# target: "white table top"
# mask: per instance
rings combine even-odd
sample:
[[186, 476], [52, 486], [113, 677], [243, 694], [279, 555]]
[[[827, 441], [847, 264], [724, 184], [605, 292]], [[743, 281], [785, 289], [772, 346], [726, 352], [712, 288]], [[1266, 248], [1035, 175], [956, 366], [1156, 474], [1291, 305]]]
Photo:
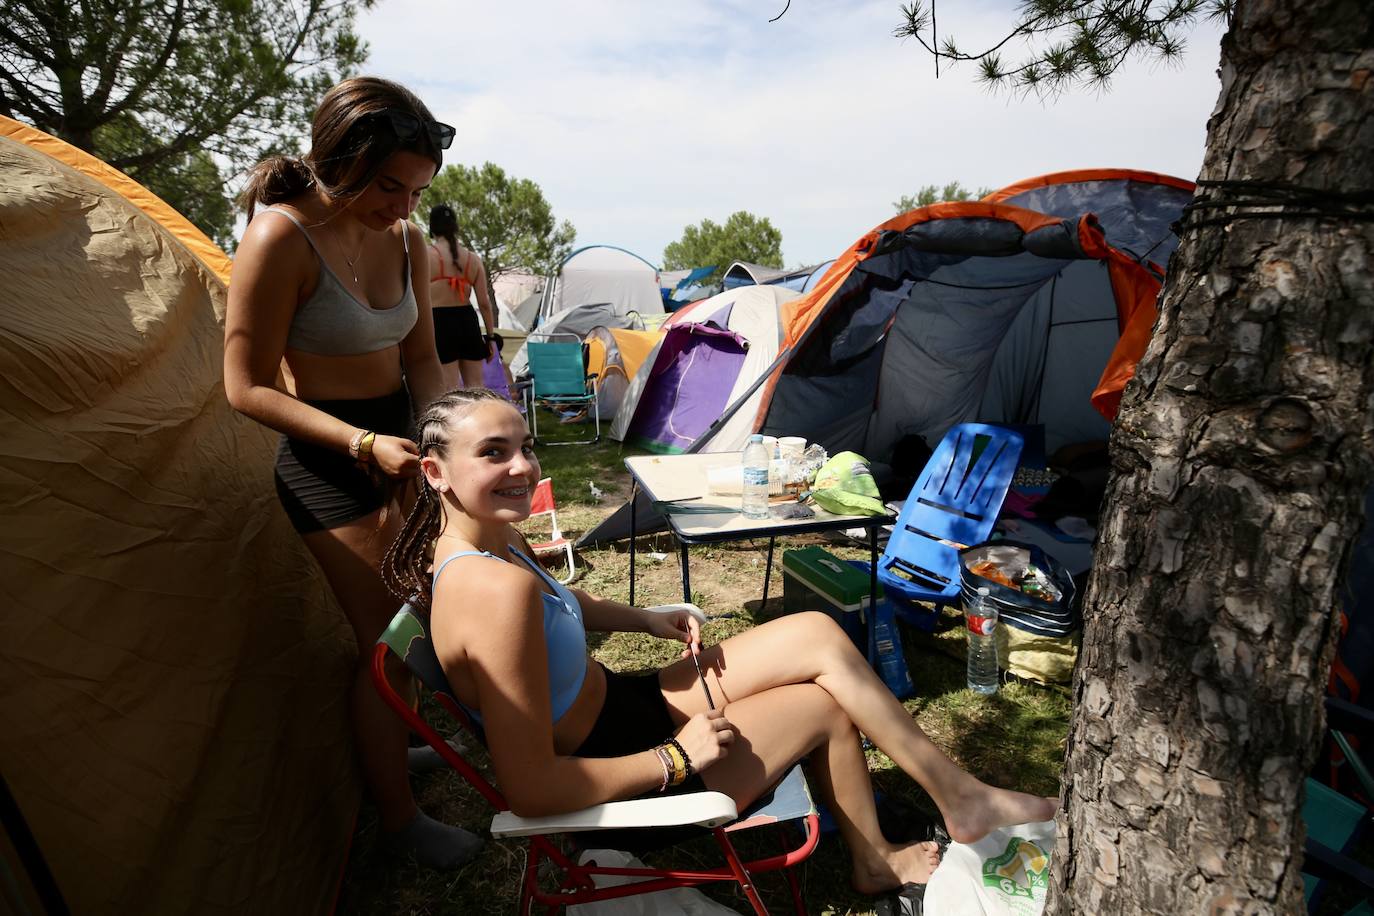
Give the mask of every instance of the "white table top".
[[[711, 495], [707, 493], [706, 471], [710, 468], [740, 465], [740, 457], [736, 452], [680, 455], [645, 455], [626, 458], [624, 464], [649, 499], [660, 501], [676, 500], [686, 497], [701, 497], [683, 504], [695, 510], [689, 513], [665, 512], [667, 521], [675, 534], [684, 541], [730, 540], [761, 536], [782, 536], [790, 533], [863, 527], [892, 521], [890, 516], [835, 515], [813, 504], [814, 517], [805, 519], [748, 519], [741, 514], [741, 497], [737, 495]], [[698, 510], [718, 506], [720, 511], [707, 513]]]

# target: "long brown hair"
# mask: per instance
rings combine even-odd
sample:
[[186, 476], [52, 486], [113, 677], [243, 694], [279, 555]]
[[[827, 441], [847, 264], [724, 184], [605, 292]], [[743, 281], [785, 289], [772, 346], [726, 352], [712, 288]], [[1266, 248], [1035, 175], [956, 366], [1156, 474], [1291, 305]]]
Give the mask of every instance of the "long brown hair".
[[391, 153], [403, 150], [429, 157], [439, 169], [442, 165], [442, 153], [426, 129], [419, 130], [415, 138], [402, 142], [384, 113], [395, 109], [419, 118], [423, 126], [434, 120], [429, 110], [411, 91], [394, 82], [374, 77], [358, 77], [342, 81], [327, 91], [313, 117], [310, 150], [304, 157], [277, 156], [263, 161], [252, 169], [247, 183], [237, 200], [251, 219], [258, 205], [269, 205], [304, 194], [312, 185], [317, 185], [334, 201], [348, 201], [360, 194], [374, 179]]
[[456, 238], [457, 226], [456, 214], [448, 203], [440, 203], [431, 208], [429, 216], [429, 231], [432, 238], [442, 238], [447, 241], [455, 268], [461, 273], [463, 269], [458, 258], [458, 243]]
[[[428, 569], [432, 559], [433, 543], [443, 529], [443, 501], [423, 477], [419, 481], [417, 500], [400, 533], [385, 555], [382, 566], [383, 582], [394, 596], [419, 608], [428, 607], [432, 598], [432, 582]], [[479, 403], [493, 401], [510, 406], [511, 402], [497, 392], [484, 388], [469, 388], [451, 391], [433, 401], [415, 423], [415, 437], [421, 458], [431, 454], [444, 458], [449, 443], [449, 431], [452, 423], [464, 416]]]

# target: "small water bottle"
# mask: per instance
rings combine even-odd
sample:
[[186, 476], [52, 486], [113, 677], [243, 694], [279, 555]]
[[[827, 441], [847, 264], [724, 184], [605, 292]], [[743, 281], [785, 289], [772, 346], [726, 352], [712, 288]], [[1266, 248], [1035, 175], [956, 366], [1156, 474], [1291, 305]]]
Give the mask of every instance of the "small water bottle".
[[752, 519], [763, 519], [769, 517], [768, 497], [769, 493], [769, 477], [771, 457], [764, 443], [762, 435], [756, 434], [750, 436], [742, 455], [743, 480], [742, 513], [744, 517]]
[[967, 651], [967, 685], [969, 689], [982, 694], [994, 694], [999, 686], [997, 650], [995, 636], [999, 613], [990, 598], [990, 590], [985, 587], [978, 589], [976, 596], [970, 601], [966, 601], [965, 613], [968, 642]]

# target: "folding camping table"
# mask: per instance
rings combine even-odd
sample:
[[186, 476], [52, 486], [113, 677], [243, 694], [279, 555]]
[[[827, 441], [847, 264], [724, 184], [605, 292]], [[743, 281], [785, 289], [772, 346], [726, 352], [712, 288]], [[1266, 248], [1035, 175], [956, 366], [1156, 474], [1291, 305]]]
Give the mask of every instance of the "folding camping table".
[[776, 537], [806, 533], [862, 527], [868, 530], [870, 546], [870, 607], [876, 607], [878, 555], [877, 528], [894, 520], [892, 515], [868, 516], [834, 515], [814, 505], [815, 517], [806, 519], [748, 519], [740, 513], [740, 496], [714, 496], [707, 493], [706, 471], [711, 468], [740, 464], [738, 453], [633, 456], [624, 460], [632, 479], [629, 603], [635, 603], [636, 512], [640, 491], [657, 503], [679, 545], [684, 601], [691, 602], [688, 546], [695, 544], [718, 543], [764, 537], [769, 539], [768, 556], [765, 568], [763, 600], [767, 600]]

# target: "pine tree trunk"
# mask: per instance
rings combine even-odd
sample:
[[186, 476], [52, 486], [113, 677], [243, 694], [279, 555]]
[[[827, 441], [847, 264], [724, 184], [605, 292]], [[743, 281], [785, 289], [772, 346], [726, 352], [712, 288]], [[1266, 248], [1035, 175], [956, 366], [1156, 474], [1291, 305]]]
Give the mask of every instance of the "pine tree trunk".
[[[1154, 337], [1125, 398], [1112, 438], [1113, 470], [1086, 603], [1084, 644], [1075, 682], [1076, 704], [1063, 776], [1064, 794], [1048, 912], [1199, 914], [1300, 913], [1303, 779], [1314, 760], [1323, 720], [1321, 703], [1335, 638], [1334, 599], [1374, 471], [1374, 222], [1263, 217], [1189, 229], [1170, 267]], [[1374, 190], [1374, 4], [1367, 0], [1240, 0], [1222, 51], [1223, 94], [1211, 120], [1202, 179], [1275, 181], [1330, 191]]]

